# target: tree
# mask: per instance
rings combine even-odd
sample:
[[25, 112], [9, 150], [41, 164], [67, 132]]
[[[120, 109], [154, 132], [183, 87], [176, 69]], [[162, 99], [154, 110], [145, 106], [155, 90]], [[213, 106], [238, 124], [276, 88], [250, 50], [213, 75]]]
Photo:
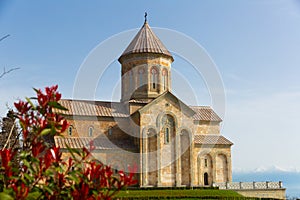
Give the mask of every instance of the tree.
[[[7, 113], [6, 117], [3, 117], [0, 121], [0, 129], [1, 127], [0, 136], [0, 149], [10, 148], [11, 149], [16, 152], [20, 150], [20, 134], [18, 130], [17, 126], [15, 122], [15, 118], [14, 113], [12, 109], [10, 109]], [[14, 157], [13, 160], [14, 165], [16, 166], [20, 165], [19, 164], [17, 157]]]

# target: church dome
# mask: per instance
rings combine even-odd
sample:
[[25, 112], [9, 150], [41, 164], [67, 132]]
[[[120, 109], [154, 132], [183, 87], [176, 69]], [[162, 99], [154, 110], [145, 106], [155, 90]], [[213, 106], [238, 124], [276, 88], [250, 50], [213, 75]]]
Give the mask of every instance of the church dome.
[[160, 40], [154, 33], [151, 29], [146, 20], [145, 21], [142, 27], [134, 38], [122, 54], [119, 59], [119, 61], [121, 61], [123, 57], [133, 54], [148, 53], [160, 54], [170, 58], [172, 59], [172, 62], [174, 60], [171, 54]]

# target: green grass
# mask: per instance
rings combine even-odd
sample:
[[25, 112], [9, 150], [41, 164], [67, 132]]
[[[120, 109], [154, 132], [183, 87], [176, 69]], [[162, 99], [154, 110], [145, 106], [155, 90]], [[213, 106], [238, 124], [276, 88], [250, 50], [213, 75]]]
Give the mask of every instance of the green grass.
[[188, 199], [190, 200], [195, 199], [241, 199], [244, 197], [243, 196], [233, 191], [212, 189], [201, 189], [187, 190], [189, 189], [183, 190], [161, 189], [152, 189], [150, 190], [134, 190], [120, 191], [114, 199], [126, 200], [137, 199], [174, 199], [178, 200]]

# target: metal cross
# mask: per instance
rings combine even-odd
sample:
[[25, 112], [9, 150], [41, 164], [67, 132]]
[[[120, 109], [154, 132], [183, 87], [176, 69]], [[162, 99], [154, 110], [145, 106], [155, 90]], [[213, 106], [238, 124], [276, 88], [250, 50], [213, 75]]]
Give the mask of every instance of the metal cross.
[[145, 12], [144, 19], [145, 17], [145, 22], [147, 22], [147, 12]]

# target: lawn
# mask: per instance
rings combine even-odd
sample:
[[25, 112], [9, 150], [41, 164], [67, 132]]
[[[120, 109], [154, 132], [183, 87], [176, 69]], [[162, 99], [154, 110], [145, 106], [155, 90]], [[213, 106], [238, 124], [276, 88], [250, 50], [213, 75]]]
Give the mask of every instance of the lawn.
[[152, 189], [150, 190], [134, 190], [120, 191], [116, 197], [114, 199], [124, 200], [139, 199], [174, 199], [178, 200], [189, 199], [189, 200], [196, 199], [241, 199], [244, 197], [243, 196], [233, 191], [229, 191], [213, 189], [187, 189], [183, 190], [161, 189]]

